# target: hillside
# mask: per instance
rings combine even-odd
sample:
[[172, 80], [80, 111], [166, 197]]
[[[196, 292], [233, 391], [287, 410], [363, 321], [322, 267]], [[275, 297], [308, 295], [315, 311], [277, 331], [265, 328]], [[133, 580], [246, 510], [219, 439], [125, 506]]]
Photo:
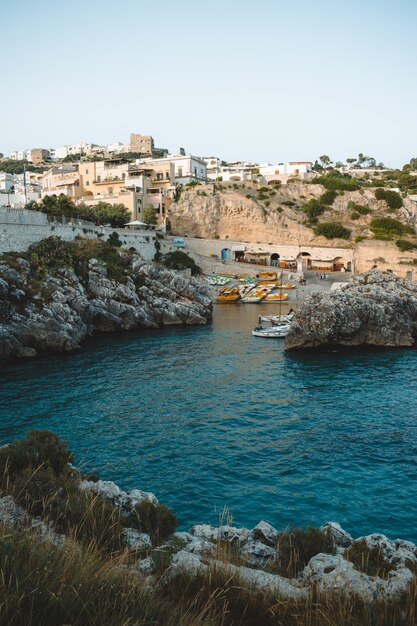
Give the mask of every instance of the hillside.
[[[417, 204], [407, 198], [398, 197], [399, 208], [391, 209], [385, 200], [375, 198], [375, 194], [380, 187], [365, 186], [356, 190], [342, 190], [330, 191], [321, 184], [308, 184], [300, 181], [284, 185], [263, 186], [255, 182], [250, 181], [243, 183], [220, 183], [184, 189], [178, 201], [170, 205], [169, 218], [173, 233], [197, 237], [227, 239], [267, 243], [299, 243], [321, 245], [353, 245], [356, 238], [374, 238], [370, 223], [376, 218], [390, 217], [414, 228], [416, 219]], [[351, 232], [342, 233], [342, 237], [332, 237], [332, 231], [324, 236], [315, 231], [321, 224], [329, 222], [341, 224]]]

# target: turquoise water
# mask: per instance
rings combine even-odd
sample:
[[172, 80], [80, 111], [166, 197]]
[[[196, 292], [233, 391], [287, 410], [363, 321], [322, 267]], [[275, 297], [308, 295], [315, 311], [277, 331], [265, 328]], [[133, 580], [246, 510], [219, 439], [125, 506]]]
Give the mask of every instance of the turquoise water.
[[201, 522], [216, 523], [224, 505], [228, 506], [235, 524], [251, 526], [263, 518], [281, 529], [290, 524], [318, 524], [334, 519], [355, 535], [376, 531], [417, 541], [417, 464], [417, 351], [407, 350], [285, 354], [281, 340], [256, 339], [249, 334], [261, 309], [265, 312], [267, 305], [217, 306], [214, 325], [200, 328], [178, 328], [92, 338], [77, 355], [52, 357], [2, 368], [0, 387], [0, 444], [22, 436], [31, 428], [48, 428], [64, 438], [88, 470], [96, 469], [104, 479], [112, 479], [125, 488], [137, 487], [157, 493], [158, 498], [176, 510], [182, 529]]

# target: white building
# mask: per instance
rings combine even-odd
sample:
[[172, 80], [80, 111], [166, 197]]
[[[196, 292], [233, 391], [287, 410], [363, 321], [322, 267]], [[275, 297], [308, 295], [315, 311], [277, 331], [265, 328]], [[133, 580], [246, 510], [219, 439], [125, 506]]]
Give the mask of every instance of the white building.
[[11, 153], [10, 152], [9, 158], [13, 160], [29, 160], [31, 155], [31, 150], [27, 149], [23, 150], [15, 151]]
[[151, 167], [154, 165], [158, 166], [165, 165], [169, 168], [169, 164], [173, 163], [175, 176], [175, 182], [179, 184], [187, 184], [193, 182], [203, 183], [207, 182], [207, 166], [205, 161], [198, 157], [191, 155], [180, 155], [172, 154], [162, 159], [137, 159], [136, 162], [139, 165], [145, 165]]
[[14, 175], [4, 172], [0, 172], [0, 192], [5, 193], [10, 193], [10, 192], [15, 185], [14, 179]]

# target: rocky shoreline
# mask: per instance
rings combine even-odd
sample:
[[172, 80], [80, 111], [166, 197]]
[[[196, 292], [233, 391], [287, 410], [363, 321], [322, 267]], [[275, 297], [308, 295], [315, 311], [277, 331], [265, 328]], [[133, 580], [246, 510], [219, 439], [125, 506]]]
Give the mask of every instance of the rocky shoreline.
[[298, 309], [290, 330], [285, 341], [286, 350], [307, 349], [330, 346], [357, 346], [410, 347], [414, 345], [417, 338], [417, 283], [404, 280], [391, 273], [373, 270], [352, 277], [352, 281], [337, 290], [328, 292], [316, 292], [308, 295]]
[[[327, 522], [316, 531], [328, 540], [328, 551], [315, 553], [297, 575], [290, 577], [274, 573], [274, 566], [279, 560], [283, 533], [279, 533], [275, 528], [262, 519], [254, 528], [250, 529], [224, 525], [217, 527], [206, 525], [195, 525], [187, 532], [175, 532], [162, 543], [153, 543], [150, 533], [140, 532], [135, 528], [124, 528], [123, 535], [126, 548], [135, 555], [129, 567], [129, 574], [142, 578], [150, 588], [158, 586], [157, 565], [161, 552], [170, 555], [163, 573], [165, 579], [183, 574], [192, 577], [208, 572], [212, 568], [232, 576], [236, 575], [244, 586], [253, 591], [275, 593], [284, 599], [305, 599], [317, 592], [337, 592], [357, 598], [367, 603], [395, 600], [406, 592], [413, 582], [417, 568], [417, 546], [412, 542], [400, 539], [392, 540], [382, 534], [375, 533], [355, 539], [335, 522]], [[32, 531], [38, 534], [39, 539], [62, 547], [68, 539], [64, 534], [57, 534], [52, 526], [40, 518], [29, 515], [9, 494], [0, 498], [0, 522], [18, 531]], [[81, 480], [79, 485], [80, 493], [87, 492], [97, 495], [119, 510], [126, 519], [133, 515], [138, 504], [145, 502], [158, 507], [158, 500], [154, 494], [137, 489], [126, 492], [111, 481], [99, 481]], [[349, 554], [355, 545], [361, 545], [363, 550], [379, 559], [380, 573], [369, 574]]]
[[40, 274], [28, 255], [4, 255], [0, 260], [0, 361], [11, 359], [35, 357], [39, 354], [55, 352], [59, 353], [70, 352], [78, 349], [84, 339], [95, 332], [109, 332], [142, 328], [158, 328], [164, 325], [179, 324], [206, 324], [212, 318], [212, 298], [209, 288], [200, 280], [174, 270], [169, 270], [159, 263], [146, 261], [138, 255], [120, 250], [112, 252], [118, 262], [116, 277], [111, 276], [106, 261], [94, 256], [94, 252], [108, 253], [105, 242], [96, 242], [82, 263], [51, 262]]

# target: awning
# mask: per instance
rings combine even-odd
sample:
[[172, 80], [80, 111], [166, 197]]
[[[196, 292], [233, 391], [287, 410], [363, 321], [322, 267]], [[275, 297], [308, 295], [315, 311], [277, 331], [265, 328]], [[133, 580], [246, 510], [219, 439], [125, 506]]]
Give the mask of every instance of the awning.
[[235, 244], [237, 245], [232, 245], [232, 252], [243, 252], [246, 250], [246, 246], [242, 244]]

